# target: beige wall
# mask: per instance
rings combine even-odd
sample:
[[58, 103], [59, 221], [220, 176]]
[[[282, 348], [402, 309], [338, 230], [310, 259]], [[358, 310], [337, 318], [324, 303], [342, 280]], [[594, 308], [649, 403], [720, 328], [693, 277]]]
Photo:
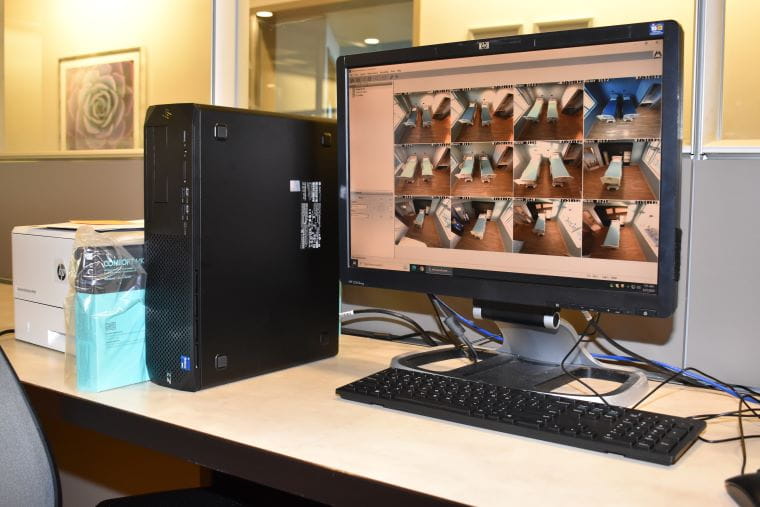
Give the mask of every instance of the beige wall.
[[758, 47], [760, 47], [760, 32], [755, 25], [760, 17], [760, 3], [756, 0], [731, 0], [726, 2], [726, 25], [724, 55], [723, 110], [722, 139], [760, 139], [760, 124], [757, 120], [760, 110], [760, 94], [755, 90], [760, 79], [760, 68], [757, 64]]
[[[421, 45], [464, 40], [468, 39], [469, 30], [512, 25], [522, 25], [522, 33], [534, 33], [534, 25], [565, 20], [591, 19], [591, 26], [605, 26], [638, 22], [673, 19], [679, 22], [684, 30], [684, 108], [683, 112], [684, 142], [688, 145], [691, 126], [694, 6], [694, 0], [642, 0], [635, 2], [625, 2], [605, 0], [585, 0], [581, 2], [569, 2], [565, 0], [540, 0], [527, 3], [516, 0], [480, 0], [476, 2], [461, 0], [416, 0], [415, 4], [420, 11], [416, 18], [419, 22], [417, 43]], [[744, 0], [751, 3], [756, 0]]]
[[206, 0], [24, 0], [0, 0], [0, 6], [4, 5], [5, 37], [3, 46], [5, 89], [0, 101], [0, 113], [4, 114], [5, 137], [0, 148], [7, 152], [22, 153], [55, 151], [59, 149], [58, 58], [138, 47], [143, 49], [145, 84], [143, 105], [171, 102], [211, 102], [212, 0]]

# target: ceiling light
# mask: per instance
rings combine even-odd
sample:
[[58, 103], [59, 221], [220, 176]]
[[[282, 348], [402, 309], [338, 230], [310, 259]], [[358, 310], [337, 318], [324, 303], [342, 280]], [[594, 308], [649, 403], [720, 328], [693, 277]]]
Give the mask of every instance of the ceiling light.
[[364, 43], [370, 45], [374, 45], [379, 44], [380, 40], [376, 38], [365, 38], [364, 41]]
[[263, 11], [258, 11], [256, 12], [256, 16], [262, 18], [269, 18], [273, 17], [273, 12], [269, 11], [261, 10]]

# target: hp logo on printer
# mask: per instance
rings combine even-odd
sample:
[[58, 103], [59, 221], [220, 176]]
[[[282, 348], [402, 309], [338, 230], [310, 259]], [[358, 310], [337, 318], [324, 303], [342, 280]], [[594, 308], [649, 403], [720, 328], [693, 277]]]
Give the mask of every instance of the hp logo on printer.
[[481, 50], [486, 50], [490, 48], [490, 41], [481, 41], [483, 42], [478, 42], [478, 49]]
[[64, 281], [66, 278], [66, 269], [64, 264], [60, 262], [57, 266], [56, 271], [57, 278], [61, 281]]

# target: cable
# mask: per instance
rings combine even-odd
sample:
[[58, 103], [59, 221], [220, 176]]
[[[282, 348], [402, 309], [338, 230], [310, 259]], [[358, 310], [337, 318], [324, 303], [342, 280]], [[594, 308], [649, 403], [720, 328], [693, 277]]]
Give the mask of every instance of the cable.
[[743, 414], [747, 411], [755, 413], [755, 410], [751, 409], [747, 410], [741, 410], [742, 404], [747, 405], [746, 401], [742, 398], [739, 398], [739, 408], [737, 411], [717, 414], [706, 414], [702, 416], [694, 416], [693, 418], [705, 417], [702, 420], [729, 415], [737, 416], [739, 431], [739, 436], [720, 439], [708, 439], [701, 436], [697, 436], [700, 441], [711, 444], [715, 444], [739, 441], [742, 454], [742, 462], [740, 471], [740, 475], [744, 475], [746, 470], [747, 455], [746, 444], [746, 439], [760, 438], [760, 434], [745, 435], [743, 425], [743, 418], [749, 416]]
[[391, 310], [376, 308], [364, 309], [351, 310], [339, 313], [340, 317], [344, 317], [362, 314], [373, 313], [389, 315], [402, 320], [411, 325], [420, 335], [425, 342], [431, 346], [437, 346], [438, 344], [430, 335], [428, 331], [424, 330], [415, 320], [402, 313]]
[[[725, 412], [720, 413], [706, 414], [701, 414], [688, 417], [696, 420], [709, 420], [722, 417], [751, 417], [755, 419], [754, 410], [745, 410]], [[748, 412], [753, 412], [753, 415], [749, 415]]]
[[7, 334], [10, 334], [15, 332], [15, 329], [11, 328], [10, 329], [0, 330], [0, 336]]
[[740, 389], [749, 393], [752, 395], [751, 398], [755, 398], [754, 402], [756, 402], [760, 401], [760, 392], [740, 384], [725, 384], [735, 389]]
[[[666, 369], [676, 370], [672, 375], [664, 380], [631, 408], [635, 408], [657, 390], [678, 376], [683, 376], [684, 378], [693, 377], [694, 381], [700, 382], [738, 398], [739, 406], [736, 413], [739, 429], [739, 437], [723, 440], [728, 441], [739, 440], [742, 454], [741, 476], [745, 473], [747, 460], [746, 441], [743, 425], [744, 413], [742, 406], [760, 420], [760, 412], [749, 405], [748, 400], [759, 404], [758, 392], [744, 386], [726, 383], [717, 378], [703, 372], [696, 368], [690, 367], [682, 369], [647, 359], [643, 356], [633, 353], [609, 337], [597, 323], [587, 317], [587, 321], [596, 328], [603, 337], [615, 347], [640, 361], [660, 369]], [[699, 378], [687, 373], [689, 370], [697, 373]], [[736, 390], [742, 389], [745, 393], [741, 393]]]
[[[747, 396], [755, 403], [760, 403], [758, 399], [753, 396], [740, 394], [736, 391], [736, 387], [742, 389], [755, 395], [760, 397], [760, 394], [744, 386], [734, 386], [709, 375], [695, 368], [688, 368], [705, 378], [703, 379], [696, 379], [685, 376], [688, 384], [700, 387], [705, 383], [715, 388], [730, 394], [742, 397]], [[592, 324], [603, 338], [620, 350], [638, 361], [645, 363], [659, 370], [670, 374], [676, 368], [666, 364], [651, 360], [630, 350], [608, 336], [597, 322]], [[706, 379], [713, 381], [716, 385], [706, 381]]]
[[[616, 348], [636, 360], [650, 366], [659, 371], [670, 374], [672, 370], [669, 370], [653, 361], [632, 351], [619, 343], [615, 340], [609, 337], [599, 325], [598, 321], [594, 326], [602, 337]], [[694, 382], [686, 377], [685, 382], [690, 385], [694, 385]]]
[[[579, 338], [563, 359], [560, 365], [564, 373], [580, 383], [590, 391], [604, 403], [609, 406], [605, 398], [583, 380], [567, 370], [564, 364], [569, 357], [582, 341], [586, 337], [588, 336], [588, 332], [591, 328], [591, 324], [588, 324]], [[456, 312], [444, 302], [435, 296], [432, 297], [444, 308], [450, 312], [460, 321], [468, 327], [488, 338], [499, 343], [503, 343], [504, 338], [478, 326], [474, 322], [467, 319]], [[600, 314], [597, 314], [597, 319], [600, 319]]]
[[[467, 356], [469, 356], [473, 363], [477, 363], [479, 359], [477, 352], [468, 338], [464, 329], [452, 310], [451, 311], [445, 307], [443, 307], [443, 312], [445, 316], [444, 322], [447, 328], [466, 349]], [[437, 309], [437, 299], [433, 297], [432, 302]]]
[[[700, 371], [694, 368], [686, 368], [682, 369], [659, 361], [649, 360], [675, 374], [668, 377], [643, 399], [638, 402], [636, 406], [665, 384], [672, 381], [681, 374], [704, 384], [693, 387], [706, 387], [723, 391], [727, 394], [737, 397], [741, 395], [731, 384], [720, 382], [715, 382], [711, 380], [706, 376], [699, 375]], [[641, 361], [632, 357], [604, 354], [592, 354], [595, 358], [603, 360], [625, 362], [641, 363]], [[759, 402], [752, 396], [747, 396], [754, 404]], [[697, 373], [689, 373], [693, 371]]]
[[[386, 333], [362, 330], [354, 328], [342, 327], [341, 330], [343, 334], [366, 337], [386, 341], [398, 341], [422, 336], [419, 332], [408, 333], [408, 334], [397, 335], [390, 333]], [[444, 338], [440, 334], [431, 331], [427, 331], [431, 337], [444, 341]], [[347, 324], [354, 322], [354, 319], [343, 322]]]
[[427, 293], [428, 300], [429, 300], [433, 309], [435, 319], [440, 333], [448, 337], [448, 331], [445, 327], [440, 317], [439, 309], [436, 303], [436, 299], [434, 295], [430, 293]]
[[[565, 363], [572, 353], [587, 336], [587, 333], [590, 329], [592, 325], [590, 321], [577, 340], [561, 361], [560, 366], [563, 372], [567, 375], [580, 383], [590, 391], [606, 405], [609, 407], [610, 405], [605, 398], [592, 387], [577, 376], [565, 368]], [[597, 319], [600, 318], [600, 314], [597, 314]]]
[[634, 409], [638, 407], [642, 403], [657, 391], [665, 385], [679, 376], [685, 375], [687, 372], [693, 370], [690, 368], [686, 368], [681, 370], [676, 371], [670, 376], [661, 381], [658, 385], [651, 390], [644, 396], [635, 404], [630, 408]]
[[437, 296], [433, 295], [433, 298], [444, 308], [453, 314], [460, 322], [474, 331], [489, 339], [498, 343], [503, 343], [504, 340], [502, 336], [498, 335], [478, 326], [472, 321], [459, 314]]
[[[744, 475], [745, 473], [747, 459], [746, 442], [743, 426], [743, 417], [737, 417], [738, 422], [740, 437], [740, 443], [742, 454], [742, 463], [741, 468], [740, 475]], [[744, 402], [743, 398], [739, 398], [739, 406], [738, 410], [741, 410], [742, 404]]]
[[721, 439], [714, 439], [716, 440], [709, 439], [699, 436], [698, 439], [703, 442], [711, 444], [717, 444], [722, 443], [733, 442], [739, 440], [743, 438], [746, 440], [756, 438], [760, 438], [760, 434], [754, 434], [752, 435], [745, 435], [742, 437], [740, 436]]

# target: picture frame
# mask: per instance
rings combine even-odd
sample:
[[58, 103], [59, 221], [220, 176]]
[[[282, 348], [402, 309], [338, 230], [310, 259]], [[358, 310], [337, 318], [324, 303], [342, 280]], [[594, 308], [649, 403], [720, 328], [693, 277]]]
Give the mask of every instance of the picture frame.
[[143, 58], [141, 47], [111, 51], [68, 57], [59, 59], [59, 125], [60, 147], [62, 151], [125, 150], [138, 149], [141, 145], [144, 79]]

